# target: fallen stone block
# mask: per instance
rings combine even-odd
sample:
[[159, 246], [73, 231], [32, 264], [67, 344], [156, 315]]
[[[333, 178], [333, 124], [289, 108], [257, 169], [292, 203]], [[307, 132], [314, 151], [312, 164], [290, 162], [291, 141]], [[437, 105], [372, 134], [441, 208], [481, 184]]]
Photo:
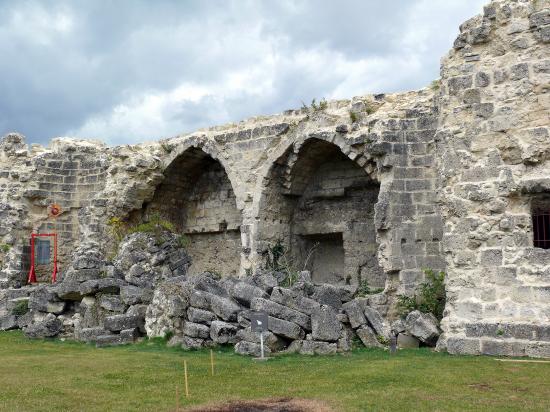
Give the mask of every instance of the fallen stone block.
[[[272, 352], [276, 352], [282, 350], [285, 346], [284, 340], [270, 331], [267, 331], [263, 333], [264, 346], [268, 347]], [[246, 327], [248, 328], [240, 329], [237, 333], [237, 339], [240, 341], [244, 341], [260, 344], [260, 333], [256, 332], [252, 332], [251, 327]]]
[[80, 282], [74, 281], [64, 280], [56, 285], [55, 290], [58, 297], [62, 300], [74, 300], [78, 301], [82, 299], [82, 295], [80, 291]]
[[258, 271], [250, 278], [250, 282], [254, 284], [265, 291], [269, 294], [274, 287], [278, 286], [279, 283], [276, 277], [270, 272]]
[[123, 335], [119, 334], [109, 334], [105, 335], [98, 336], [94, 341], [97, 347], [115, 346], [133, 343], [134, 339], [127, 334]]
[[337, 343], [331, 343], [322, 341], [306, 340], [302, 340], [302, 344], [299, 353], [303, 355], [328, 355], [337, 353]]
[[327, 305], [332, 307], [337, 310], [342, 307], [342, 302], [338, 288], [332, 285], [326, 284], [321, 285], [316, 285], [314, 288], [314, 292], [311, 298], [316, 301], [323, 305]]
[[262, 289], [254, 285], [244, 282], [236, 282], [230, 290], [230, 295], [240, 303], [246, 306], [250, 306], [250, 303], [253, 298], [258, 297], [267, 298], [266, 292]]
[[120, 288], [120, 295], [122, 302], [128, 305], [134, 305], [140, 303], [150, 303], [153, 297], [153, 289], [143, 288], [131, 285], [127, 285]]
[[270, 300], [305, 314], [307, 315], [311, 315], [314, 309], [318, 308], [321, 305], [316, 301], [306, 297], [302, 295], [302, 294], [295, 290], [280, 287], [276, 287], [272, 289]]
[[365, 346], [366, 347], [384, 347], [379, 341], [375, 332], [369, 327], [365, 325], [357, 329], [356, 332], [357, 335]]
[[189, 307], [187, 311], [187, 317], [190, 322], [199, 323], [210, 325], [212, 321], [216, 320], [217, 318], [215, 314], [209, 311], [192, 307]]
[[213, 321], [210, 328], [210, 338], [216, 343], [221, 344], [232, 343], [236, 343], [237, 339], [236, 336], [238, 329], [235, 325], [226, 322], [220, 321]]
[[80, 284], [80, 292], [83, 296], [88, 295], [94, 295], [98, 293], [116, 294], [119, 293], [120, 288], [124, 283], [122, 280], [113, 278], [105, 278], [101, 279], [88, 280]]
[[199, 349], [205, 346], [206, 346], [206, 341], [203, 339], [199, 338], [195, 338], [187, 336], [183, 336], [182, 338], [182, 342], [181, 346], [182, 348], [187, 350], [194, 349]]
[[54, 314], [49, 314], [41, 320], [33, 323], [26, 327], [23, 331], [25, 335], [30, 338], [40, 338], [53, 337], [57, 335], [62, 331], [63, 327], [62, 321], [59, 320]]
[[399, 333], [398, 337], [397, 338], [397, 345], [398, 347], [403, 349], [408, 348], [418, 348], [419, 346], [419, 340], [416, 338], [407, 334]]
[[338, 352], [350, 352], [353, 348], [353, 340], [356, 335], [353, 329], [348, 326], [343, 326], [340, 336], [337, 342], [337, 348]]
[[108, 330], [115, 332], [133, 328], [139, 328], [142, 324], [143, 320], [136, 316], [120, 315], [113, 315], [105, 318], [104, 323], [104, 327]]
[[338, 319], [336, 311], [331, 307], [327, 305], [323, 305], [314, 311], [311, 316], [312, 336], [314, 340], [325, 341], [336, 341], [339, 339], [342, 325]]
[[80, 341], [88, 342], [95, 341], [98, 336], [108, 335], [110, 333], [102, 327], [93, 327], [91, 328], [83, 328], [75, 331], [75, 338]]
[[140, 337], [140, 333], [139, 328], [130, 328], [132, 329], [127, 329], [120, 331], [121, 340], [125, 342], [134, 342]]
[[364, 307], [366, 307], [366, 299], [362, 298], [358, 298], [346, 303], [342, 307], [348, 317], [349, 322], [354, 329], [355, 329], [367, 323], [367, 320], [364, 313]]
[[211, 311], [217, 315], [220, 318], [226, 321], [237, 321], [237, 313], [242, 310], [241, 306], [236, 303], [228, 298], [221, 297], [216, 295], [212, 295], [210, 301], [210, 305]]
[[4, 330], [3, 331], [7, 330], [16, 329], [18, 326], [17, 321], [17, 317], [14, 315], [10, 314], [7, 314], [0, 316], [0, 330]]
[[299, 339], [304, 339], [305, 333], [301, 327], [295, 323], [269, 316], [268, 319], [268, 329], [275, 334], [286, 338], [294, 340]]
[[120, 295], [100, 295], [98, 301], [100, 306], [106, 310], [113, 312], [117, 312], [121, 313], [125, 311], [127, 307], [122, 301]]
[[416, 337], [421, 341], [429, 345], [435, 345], [436, 342], [441, 332], [439, 328], [439, 323], [435, 317], [429, 313], [423, 313], [417, 310], [408, 314], [405, 323], [406, 331], [411, 335]]
[[251, 310], [264, 311], [269, 315], [279, 319], [283, 319], [287, 321], [295, 323], [307, 331], [311, 330], [311, 321], [309, 316], [305, 314], [272, 301], [261, 298], [254, 298], [251, 303]]
[[387, 339], [389, 339], [390, 332], [388, 327], [386, 326], [382, 317], [377, 310], [368, 306], [364, 306], [364, 312], [365, 316], [368, 322], [376, 334], [381, 336]]
[[[259, 357], [261, 356], [261, 345], [258, 343], [246, 341], [239, 341], [235, 346], [235, 353], [242, 355], [245, 355]], [[269, 347], [264, 346], [264, 357], [272, 353]]]
[[210, 328], [207, 326], [201, 324], [189, 322], [185, 322], [183, 329], [184, 335], [191, 337], [204, 339], [208, 339], [210, 336]]
[[31, 310], [49, 313], [60, 314], [64, 311], [66, 304], [65, 302], [59, 300], [55, 292], [55, 288], [47, 286], [39, 286], [30, 294], [28, 302], [28, 308]]

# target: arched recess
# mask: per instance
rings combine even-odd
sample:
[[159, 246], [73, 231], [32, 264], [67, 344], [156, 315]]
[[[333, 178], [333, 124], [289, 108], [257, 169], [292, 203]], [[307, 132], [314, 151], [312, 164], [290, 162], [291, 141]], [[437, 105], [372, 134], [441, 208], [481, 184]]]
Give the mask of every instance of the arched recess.
[[365, 169], [372, 170], [372, 165], [362, 167], [345, 155], [336, 144], [317, 138], [308, 138], [300, 145], [295, 144], [274, 162], [264, 181], [262, 197], [259, 204], [257, 234], [258, 250], [267, 259], [268, 251], [280, 241], [283, 245], [288, 263], [295, 269], [310, 269], [315, 282], [323, 282], [339, 284], [357, 283], [366, 281], [370, 287], [385, 287], [385, 274], [378, 262], [378, 248], [374, 218], [374, 207], [377, 201], [380, 185]]
[[225, 275], [235, 275], [239, 274], [241, 255], [241, 237], [240, 230], [242, 218], [237, 206], [236, 197], [230, 180], [222, 164], [201, 148], [192, 146], [178, 153], [164, 171], [164, 179], [156, 189], [151, 201], [144, 205], [141, 213], [145, 216], [155, 213], [172, 222], [178, 231], [187, 237], [186, 247], [192, 259], [190, 273], [195, 274], [210, 271]]

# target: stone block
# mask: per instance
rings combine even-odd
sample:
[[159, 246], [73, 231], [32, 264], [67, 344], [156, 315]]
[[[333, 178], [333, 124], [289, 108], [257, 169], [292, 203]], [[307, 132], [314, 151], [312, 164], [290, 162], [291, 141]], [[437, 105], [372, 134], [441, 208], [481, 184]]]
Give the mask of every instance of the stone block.
[[213, 321], [210, 328], [210, 337], [212, 341], [218, 344], [236, 343], [237, 339], [236, 334], [237, 334], [238, 328], [233, 324], [225, 322], [219, 321]]
[[292, 322], [284, 320], [269, 316], [268, 319], [268, 329], [275, 334], [292, 340], [301, 339], [306, 335], [300, 326]]
[[310, 317], [305, 314], [272, 301], [261, 298], [254, 298], [251, 302], [251, 310], [264, 311], [273, 317], [281, 319], [298, 324], [301, 327], [306, 330], [311, 330], [311, 324]]
[[56, 336], [62, 331], [63, 327], [62, 321], [52, 314], [49, 314], [42, 319], [34, 322], [29, 325], [23, 329], [25, 336], [32, 338], [43, 338], [52, 337]]
[[215, 314], [209, 311], [192, 307], [189, 307], [187, 311], [187, 317], [190, 322], [199, 323], [203, 324], [210, 325], [212, 321], [216, 320], [217, 318]]
[[136, 316], [120, 315], [115, 315], [111, 316], [107, 316], [104, 321], [104, 328], [110, 331], [116, 332], [127, 329], [138, 328], [142, 325], [143, 320]]
[[306, 340], [301, 341], [302, 344], [299, 353], [303, 355], [331, 355], [337, 353], [337, 343], [331, 343], [322, 341]]
[[367, 320], [364, 314], [364, 310], [363, 310], [367, 303], [367, 300], [363, 298], [357, 298], [353, 300], [344, 304], [343, 309], [347, 315], [352, 328], [357, 328], [367, 323]]
[[327, 305], [323, 305], [314, 311], [313, 312], [311, 318], [312, 334], [313, 340], [328, 341], [337, 341], [340, 336], [342, 325], [338, 320], [337, 313], [333, 308]]
[[210, 329], [208, 326], [201, 324], [189, 322], [185, 322], [183, 329], [184, 335], [191, 337], [204, 339], [208, 339], [210, 336]]
[[368, 326], [364, 325], [356, 330], [357, 335], [365, 346], [366, 347], [384, 347], [379, 341], [375, 332]]
[[140, 303], [150, 303], [152, 299], [153, 295], [153, 290], [148, 288], [141, 288], [136, 286], [128, 285], [120, 288], [120, 295], [123, 302], [128, 305], [134, 305]]
[[419, 346], [420, 341], [416, 338], [412, 336], [406, 334], [400, 333], [397, 338], [397, 346], [402, 349], [409, 348], [418, 348]]
[[[259, 357], [261, 356], [261, 348], [260, 344], [243, 340], [239, 342], [235, 345], [235, 353], [242, 355], [245, 355]], [[264, 346], [264, 356], [271, 354], [270, 348]]]
[[439, 323], [433, 315], [428, 313], [423, 313], [417, 310], [415, 310], [407, 315], [405, 322], [405, 325], [407, 333], [417, 338], [426, 344], [435, 346], [438, 338], [441, 332], [439, 328]]
[[221, 297], [216, 295], [212, 295], [210, 299], [210, 309], [220, 318], [226, 321], [237, 321], [237, 313], [242, 309], [240, 305], [233, 301], [229, 298]]
[[375, 309], [368, 306], [364, 306], [364, 312], [365, 316], [369, 324], [377, 335], [383, 336], [385, 339], [389, 338], [389, 329], [379, 312]]
[[267, 298], [267, 293], [262, 289], [257, 286], [244, 282], [238, 282], [231, 288], [230, 295], [240, 303], [244, 305], [249, 306], [252, 299], [256, 297]]
[[311, 315], [312, 311], [320, 306], [318, 302], [312, 299], [308, 298], [304, 296], [300, 293], [295, 290], [288, 289], [286, 288], [276, 287], [272, 289], [270, 300], [298, 311], [307, 315]]

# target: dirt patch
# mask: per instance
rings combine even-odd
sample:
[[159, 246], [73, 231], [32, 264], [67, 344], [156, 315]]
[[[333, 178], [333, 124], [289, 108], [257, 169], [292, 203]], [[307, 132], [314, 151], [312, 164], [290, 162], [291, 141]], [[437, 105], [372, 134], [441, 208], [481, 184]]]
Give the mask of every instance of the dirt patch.
[[484, 391], [487, 391], [492, 389], [491, 386], [485, 383], [475, 383], [473, 384], [469, 384], [468, 386], [472, 388]]
[[333, 412], [333, 410], [323, 403], [315, 400], [290, 398], [272, 398], [246, 401], [232, 401], [224, 404], [208, 405], [184, 409], [188, 412]]

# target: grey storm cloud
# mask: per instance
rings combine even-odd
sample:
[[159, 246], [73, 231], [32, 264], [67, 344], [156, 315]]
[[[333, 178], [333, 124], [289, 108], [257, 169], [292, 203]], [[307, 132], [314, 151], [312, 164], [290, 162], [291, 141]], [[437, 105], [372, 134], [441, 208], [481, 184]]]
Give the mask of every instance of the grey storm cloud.
[[111, 144], [132, 143], [175, 135], [202, 127], [238, 120], [254, 115], [276, 113], [316, 98], [343, 98], [368, 93], [402, 91], [423, 87], [438, 77], [439, 61], [451, 46], [460, 23], [480, 12], [486, 0], [369, 0], [219, 1], [0, 1], [0, 134], [15, 131], [25, 134], [29, 142], [45, 143], [54, 136], [70, 136], [101, 139]]

